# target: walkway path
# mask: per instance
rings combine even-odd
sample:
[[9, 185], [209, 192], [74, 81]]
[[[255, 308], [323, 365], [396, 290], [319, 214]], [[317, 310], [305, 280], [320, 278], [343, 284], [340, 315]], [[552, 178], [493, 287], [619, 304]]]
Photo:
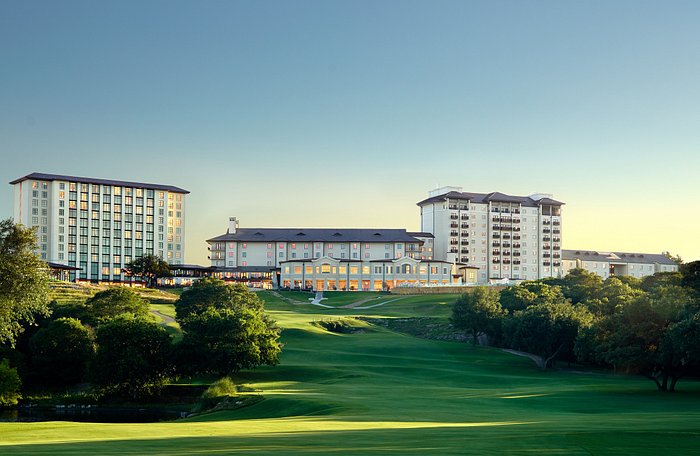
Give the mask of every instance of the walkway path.
[[155, 310], [151, 310], [150, 312], [155, 315], [161, 318], [166, 325], [171, 323], [175, 323], [175, 319], [174, 318], [159, 311]]

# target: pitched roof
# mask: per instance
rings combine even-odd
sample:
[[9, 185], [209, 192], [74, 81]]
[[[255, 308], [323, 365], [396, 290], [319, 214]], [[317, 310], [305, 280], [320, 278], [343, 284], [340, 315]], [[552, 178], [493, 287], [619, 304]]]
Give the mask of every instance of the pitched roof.
[[184, 189], [178, 187], [167, 185], [147, 183], [114, 180], [73, 176], [53, 174], [39, 173], [35, 172], [11, 181], [10, 184], [13, 185], [29, 179], [34, 180], [53, 181], [57, 180], [62, 181], [107, 185], [131, 187], [158, 190], [162, 190], [177, 193], [189, 194], [190, 192]]
[[426, 232], [407, 232], [408, 235], [419, 238], [433, 238], [435, 237], [432, 233]]
[[234, 233], [227, 233], [207, 240], [207, 242], [228, 241], [263, 242], [421, 242], [407, 233], [405, 229], [337, 229], [315, 228], [240, 228]]
[[430, 203], [446, 201], [447, 199], [456, 200], [468, 200], [475, 203], [485, 204], [489, 202], [508, 202], [519, 203], [523, 206], [528, 207], [537, 207], [543, 204], [556, 205], [564, 205], [565, 203], [549, 198], [543, 198], [536, 200], [529, 197], [517, 196], [509, 195], [498, 192], [492, 192], [487, 194], [483, 193], [462, 192], [452, 191], [447, 193], [428, 198], [417, 203], [418, 207]]
[[608, 252], [584, 250], [562, 250], [562, 259], [567, 260], [574, 260], [579, 259], [585, 261], [610, 262], [615, 263], [637, 263], [652, 264], [657, 263], [667, 265], [675, 265], [676, 263], [665, 255], [661, 254], [636, 253], [620, 252]]

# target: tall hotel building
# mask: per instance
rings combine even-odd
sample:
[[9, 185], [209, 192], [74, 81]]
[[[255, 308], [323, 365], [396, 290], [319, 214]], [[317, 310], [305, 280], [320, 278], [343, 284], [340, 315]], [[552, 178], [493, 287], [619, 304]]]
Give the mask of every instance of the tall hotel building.
[[486, 194], [463, 192], [461, 187], [442, 187], [429, 192], [429, 198], [419, 202], [421, 217], [421, 231], [434, 234], [434, 258], [450, 262], [479, 268], [478, 282], [485, 283], [491, 280], [506, 279], [517, 279], [534, 280], [547, 277], [556, 277], [564, 275], [561, 256], [562, 222], [561, 208], [564, 203], [554, 200], [550, 194], [535, 194], [528, 196], [512, 196], [496, 192]]
[[71, 280], [118, 282], [130, 279], [123, 274], [123, 267], [135, 259], [148, 254], [157, 255], [174, 265], [183, 263], [185, 251], [185, 196], [190, 192], [175, 186], [37, 173], [33, 173], [10, 182], [14, 187], [14, 221], [37, 229], [38, 253], [44, 260], [79, 268], [76, 272], [72, 272]]

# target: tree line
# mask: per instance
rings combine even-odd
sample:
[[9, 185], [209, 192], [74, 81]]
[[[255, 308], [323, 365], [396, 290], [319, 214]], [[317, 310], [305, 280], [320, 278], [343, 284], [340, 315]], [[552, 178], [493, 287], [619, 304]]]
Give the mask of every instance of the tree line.
[[652, 380], [660, 391], [675, 391], [678, 380], [684, 377], [700, 375], [700, 260], [682, 265], [679, 272], [658, 273], [641, 279], [626, 276], [605, 278], [581, 269], [572, 270], [566, 277], [525, 282], [499, 291], [493, 288], [481, 287], [459, 297], [454, 304], [451, 321], [456, 328], [468, 331], [474, 344], [483, 343], [525, 352], [534, 356], [541, 369], [552, 368], [557, 362], [578, 363], [609, 368], [617, 372], [643, 375]]
[[[209, 278], [200, 280], [181, 294], [175, 304], [177, 321], [182, 331], [182, 338], [176, 341], [151, 315], [148, 303], [129, 288], [117, 287], [98, 292], [84, 302], [65, 304], [49, 301], [49, 279], [46, 266], [34, 253], [35, 232], [6, 220], [0, 222], [0, 406], [17, 404], [22, 384], [32, 387], [66, 387], [89, 382], [97, 394], [134, 398], [140, 398], [157, 392], [168, 380], [181, 375], [216, 374], [225, 375], [263, 365], [276, 365], [281, 350], [280, 331], [275, 322], [264, 312], [264, 302], [242, 285], [228, 285], [219, 279]], [[159, 267], [145, 262], [145, 270]]]

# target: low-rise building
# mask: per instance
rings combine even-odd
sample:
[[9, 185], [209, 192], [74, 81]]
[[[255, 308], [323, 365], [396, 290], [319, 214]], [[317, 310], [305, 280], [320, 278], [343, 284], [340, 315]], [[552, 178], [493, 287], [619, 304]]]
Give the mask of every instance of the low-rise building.
[[660, 272], [678, 272], [678, 265], [666, 255], [660, 254], [617, 252], [608, 252], [585, 250], [562, 250], [562, 256], [563, 276], [573, 269], [580, 268], [598, 275], [605, 279], [612, 276], [629, 276], [640, 278]]

